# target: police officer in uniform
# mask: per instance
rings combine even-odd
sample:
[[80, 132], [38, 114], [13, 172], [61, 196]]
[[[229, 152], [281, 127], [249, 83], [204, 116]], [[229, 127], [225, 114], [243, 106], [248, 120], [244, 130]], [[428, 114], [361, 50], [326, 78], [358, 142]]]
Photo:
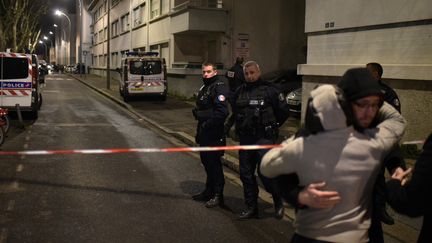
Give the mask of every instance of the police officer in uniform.
[[243, 68], [242, 63], [243, 65], [244, 59], [241, 57], [237, 57], [236, 60], [235, 64], [228, 70], [226, 74], [226, 78], [228, 79], [229, 88], [230, 90], [230, 94], [233, 94], [238, 87], [245, 82], [245, 76], [244, 78]]
[[[284, 96], [279, 94], [278, 90], [271, 83], [263, 81], [260, 77], [261, 72], [258, 64], [252, 60], [244, 64], [244, 73], [246, 82], [237, 89], [232, 100], [232, 106], [234, 119], [235, 125], [235, 129], [240, 141], [240, 145], [257, 145], [274, 144], [278, 136], [278, 128], [288, 117], [288, 113]], [[240, 176], [243, 185], [245, 202], [247, 208], [239, 215], [239, 219], [244, 220], [254, 218], [258, 218], [258, 186], [255, 175], [255, 171], [264, 155], [268, 150], [261, 149], [261, 150], [239, 150]], [[258, 169], [258, 174], [262, 181], [266, 190], [272, 194], [275, 208], [275, 216], [282, 219], [284, 210], [282, 199], [276, 192], [275, 185], [272, 180], [263, 176]], [[225, 132], [233, 124], [226, 123]]]
[[[395, 146], [383, 160], [383, 165], [377, 177], [374, 188], [374, 198], [372, 218], [369, 233], [370, 242], [377, 243], [384, 242], [382, 226], [380, 222], [390, 225], [394, 225], [394, 219], [388, 214], [386, 210], [387, 192], [385, 186], [385, 176], [384, 178], [385, 167], [392, 175], [396, 168], [400, 167], [406, 170], [406, 166], [400, 146]], [[382, 82], [381, 78], [383, 73], [383, 67], [378, 63], [373, 62], [366, 64], [366, 67], [371, 73], [374, 78], [379, 84], [384, 95], [384, 100], [401, 113], [401, 105], [397, 93], [388, 85]]]
[[[201, 146], [225, 146], [224, 122], [229, 113], [227, 105], [228, 105], [227, 97], [228, 93], [228, 88], [224, 83], [217, 75], [216, 65], [209, 63], [204, 63], [202, 66], [202, 75], [204, 84], [200, 89], [197, 97], [196, 106], [193, 110], [194, 117], [198, 121], [196, 135], [196, 142]], [[221, 158], [224, 152], [222, 151], [213, 151], [211, 152], [200, 152], [201, 161], [204, 166], [207, 176], [205, 189], [200, 193], [193, 196], [193, 199], [197, 201], [204, 201], [206, 207], [211, 208], [218, 206], [222, 206], [224, 203], [223, 194], [224, 182], [224, 176], [222, 167]]]

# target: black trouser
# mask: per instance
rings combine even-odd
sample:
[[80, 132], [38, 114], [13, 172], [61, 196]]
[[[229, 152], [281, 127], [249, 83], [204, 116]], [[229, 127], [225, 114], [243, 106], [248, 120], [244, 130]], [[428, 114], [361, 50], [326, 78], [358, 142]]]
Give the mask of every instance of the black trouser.
[[[216, 193], [219, 194], [223, 194], [224, 183], [225, 183], [222, 165], [221, 158], [225, 152], [222, 151], [214, 151], [210, 152], [200, 152], [201, 161], [205, 169], [207, 177], [206, 182], [206, 189], [209, 190], [212, 195]], [[202, 135], [203, 138], [200, 144], [201, 147], [208, 146], [225, 146], [225, 139], [204, 139], [206, 135]]]
[[[258, 194], [258, 186], [255, 174], [255, 170], [256, 170], [258, 166], [258, 174], [266, 190], [270, 193], [275, 194], [276, 190], [274, 190], [275, 184], [272, 179], [266, 177], [261, 174], [259, 168], [260, 163], [262, 158], [269, 149], [263, 149], [259, 150], [240, 150], [239, 152], [240, 174], [240, 178], [243, 185], [245, 202], [249, 207], [257, 206]], [[256, 145], [273, 144], [274, 140], [265, 139], [261, 139], [253, 137], [248, 137], [240, 136], [240, 145]]]
[[385, 169], [386, 167], [391, 174], [398, 166], [406, 170], [406, 165], [404, 160], [400, 146], [395, 146], [383, 160], [383, 167], [382, 165], [378, 174], [374, 185], [373, 196], [373, 204], [371, 221], [371, 225], [369, 229], [369, 243], [384, 243], [383, 231], [381, 222], [381, 218], [382, 210], [385, 210], [387, 199], [387, 195], [385, 177]]

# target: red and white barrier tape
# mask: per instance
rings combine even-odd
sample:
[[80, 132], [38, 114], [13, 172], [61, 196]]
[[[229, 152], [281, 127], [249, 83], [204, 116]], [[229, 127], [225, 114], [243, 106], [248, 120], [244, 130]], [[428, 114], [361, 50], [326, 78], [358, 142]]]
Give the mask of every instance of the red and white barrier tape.
[[[282, 145], [278, 144], [274, 144], [272, 145], [249, 145], [227, 146], [200, 147], [184, 147], [162, 148], [128, 148], [106, 149], [93, 149], [71, 150], [40, 150], [18, 151], [0, 151], [0, 155], [43, 155], [66, 154], [103, 154], [126, 153], [156, 153], [185, 152], [204, 152], [230, 150], [248, 150], [269, 149], [279, 147]], [[423, 144], [425, 140], [418, 140], [414, 141], [408, 141], [401, 144], [407, 145], [412, 144]]]
[[164, 153], [177, 152], [208, 152], [212, 151], [233, 150], [250, 150], [265, 149], [269, 149], [282, 146], [278, 144], [273, 145], [257, 145], [235, 146], [225, 146], [203, 147], [184, 147], [162, 148], [130, 148], [108, 149], [94, 149], [72, 150], [43, 150], [21, 151], [0, 151], [0, 155], [42, 155], [65, 154], [103, 154], [126, 153], [155, 153], [160, 152]]
[[404, 145], [411, 145], [422, 144], [426, 141], [424, 140], [416, 140], [414, 141], [409, 141], [401, 143]]

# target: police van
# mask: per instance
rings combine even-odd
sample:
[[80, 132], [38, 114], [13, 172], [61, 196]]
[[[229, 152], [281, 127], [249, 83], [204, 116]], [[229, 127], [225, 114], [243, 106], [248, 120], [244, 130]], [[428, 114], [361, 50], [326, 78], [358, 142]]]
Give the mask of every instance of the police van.
[[40, 88], [38, 84], [38, 64], [36, 55], [16, 53], [6, 52], [0, 52], [0, 107], [15, 111], [22, 111], [30, 113], [31, 119], [36, 119], [38, 116], [38, 110], [42, 101], [42, 98]]
[[116, 70], [120, 72], [119, 91], [121, 96], [123, 97], [124, 101], [129, 101], [131, 97], [142, 96], [154, 96], [159, 97], [161, 101], [166, 101], [168, 87], [167, 78], [166, 63], [164, 58], [158, 57], [158, 52], [127, 52], [126, 57], [122, 58], [121, 64], [121, 68]]

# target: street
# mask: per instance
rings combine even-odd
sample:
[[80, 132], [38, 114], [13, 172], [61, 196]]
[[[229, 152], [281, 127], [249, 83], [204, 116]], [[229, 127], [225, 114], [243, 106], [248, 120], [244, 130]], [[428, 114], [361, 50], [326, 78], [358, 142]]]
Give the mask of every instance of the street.
[[[236, 219], [238, 214], [243, 208], [243, 191], [237, 178], [226, 167], [225, 208], [207, 209], [203, 204], [192, 200], [191, 196], [204, 188], [205, 175], [197, 154], [179, 153], [126, 153], [122, 154], [4, 156], [0, 157], [0, 243], [5, 242], [288, 242], [293, 233], [290, 220], [274, 220], [272, 204], [260, 200], [260, 219], [243, 222]], [[155, 132], [129, 112], [69, 76], [56, 75], [49, 78], [43, 90], [43, 104], [37, 120], [31, 125], [28, 120], [24, 129], [15, 119], [6, 143], [0, 148], [4, 151], [76, 149], [135, 148], [157, 148], [186, 146], [177, 140]]]

